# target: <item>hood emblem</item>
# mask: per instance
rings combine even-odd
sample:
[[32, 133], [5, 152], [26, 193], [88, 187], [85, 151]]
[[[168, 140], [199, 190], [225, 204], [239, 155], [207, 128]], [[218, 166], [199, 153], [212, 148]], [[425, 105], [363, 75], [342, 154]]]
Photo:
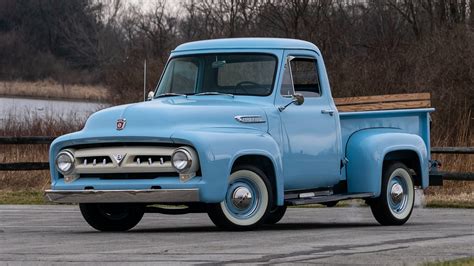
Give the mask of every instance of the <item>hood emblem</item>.
[[116, 130], [123, 130], [125, 127], [126, 123], [126, 119], [123, 119], [121, 118], [117, 120], [116, 123]]
[[119, 166], [120, 166], [123, 160], [126, 155], [127, 154], [114, 154], [113, 157], [116, 162], [118, 165]]

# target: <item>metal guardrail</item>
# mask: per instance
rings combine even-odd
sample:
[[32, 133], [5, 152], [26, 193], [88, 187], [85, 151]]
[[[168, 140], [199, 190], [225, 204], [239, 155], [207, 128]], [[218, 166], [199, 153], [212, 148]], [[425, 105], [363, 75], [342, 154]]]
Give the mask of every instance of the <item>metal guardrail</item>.
[[[49, 170], [49, 162], [17, 162], [15, 163], [0, 163], [0, 171], [18, 171], [41, 170]], [[43, 136], [21, 137], [11, 137], [7, 136], [5, 137], [0, 137], [0, 144], [20, 144], [24, 145], [35, 144], [50, 144], [56, 137]], [[431, 154], [474, 154], [474, 147], [431, 147]], [[474, 181], [474, 173], [469, 172], [465, 173], [459, 172], [441, 172], [444, 180], [473, 181]]]

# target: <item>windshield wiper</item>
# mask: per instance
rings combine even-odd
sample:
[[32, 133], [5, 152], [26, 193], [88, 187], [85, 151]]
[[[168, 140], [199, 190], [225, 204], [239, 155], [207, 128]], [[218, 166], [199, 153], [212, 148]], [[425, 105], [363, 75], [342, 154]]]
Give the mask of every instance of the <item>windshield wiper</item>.
[[162, 93], [164, 94], [160, 94], [156, 96], [154, 97], [156, 98], [166, 97], [177, 96], [187, 96], [186, 94], [174, 93]]
[[200, 93], [194, 94], [194, 96], [212, 95], [223, 95], [231, 97], [235, 97], [233, 96], [235, 95], [227, 93], [215, 92], [202, 92]]

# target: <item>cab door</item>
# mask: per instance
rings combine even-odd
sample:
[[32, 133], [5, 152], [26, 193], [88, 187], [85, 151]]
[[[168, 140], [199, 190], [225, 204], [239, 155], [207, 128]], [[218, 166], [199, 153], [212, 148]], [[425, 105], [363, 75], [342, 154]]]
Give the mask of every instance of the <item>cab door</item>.
[[276, 107], [283, 106], [289, 102], [294, 92], [304, 95], [304, 102], [301, 106], [290, 105], [280, 113], [281, 125], [283, 140], [283, 168], [285, 183], [285, 190], [293, 190], [319, 188], [332, 186], [339, 182], [341, 161], [339, 147], [339, 126], [336, 118], [337, 112], [333, 106], [328, 86], [321, 85], [318, 63], [318, 54], [308, 51], [285, 51], [286, 60], [280, 83], [280, 92], [276, 97]]

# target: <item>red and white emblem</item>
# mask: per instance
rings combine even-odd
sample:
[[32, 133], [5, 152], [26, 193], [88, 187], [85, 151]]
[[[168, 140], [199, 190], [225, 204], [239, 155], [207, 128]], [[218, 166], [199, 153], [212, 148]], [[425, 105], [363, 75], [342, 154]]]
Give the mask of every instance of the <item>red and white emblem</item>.
[[121, 118], [117, 120], [116, 125], [116, 129], [119, 130], [123, 130], [125, 127], [126, 123], [126, 119], [123, 119]]

